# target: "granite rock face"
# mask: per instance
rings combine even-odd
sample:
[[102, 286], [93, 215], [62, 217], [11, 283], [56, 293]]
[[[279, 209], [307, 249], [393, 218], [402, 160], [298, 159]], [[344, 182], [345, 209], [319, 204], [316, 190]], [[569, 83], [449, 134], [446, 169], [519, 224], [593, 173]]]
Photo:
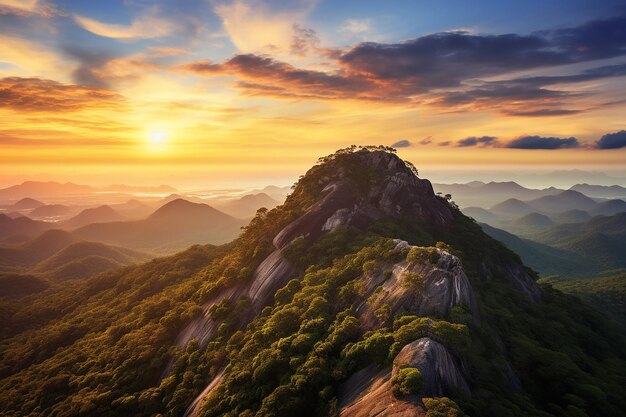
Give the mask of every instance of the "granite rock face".
[[430, 225], [445, 226], [452, 222], [453, 217], [448, 207], [435, 196], [431, 183], [427, 180], [418, 178], [408, 166], [395, 154], [380, 152], [357, 152], [351, 155], [353, 164], [363, 168], [364, 173], [369, 172], [376, 173], [363, 186], [359, 186], [345, 168], [340, 165], [333, 173], [320, 179], [321, 198], [308, 209], [305, 214], [288, 225], [277, 235], [274, 244], [281, 249], [298, 236], [315, 240], [322, 234], [342, 226], [366, 227], [377, 220], [388, 218], [411, 218]]
[[[438, 397], [450, 395], [455, 390], [460, 390], [466, 394], [470, 395], [470, 389], [463, 372], [459, 361], [441, 344], [429, 338], [420, 338], [404, 347], [395, 358], [392, 367], [378, 368], [370, 366], [354, 374], [340, 387], [339, 396], [340, 416], [345, 417], [364, 417], [373, 416], [398, 417], [421, 416], [426, 414], [420, 399], [424, 397]], [[399, 398], [393, 394], [392, 378], [400, 368], [406, 366], [417, 368], [421, 372], [424, 388], [417, 394]]]
[[[360, 151], [349, 155], [349, 165], [315, 166], [307, 175], [309, 189], [296, 189], [293, 193], [304, 192], [308, 204], [290, 207], [289, 197], [285, 204], [298, 217], [283, 226], [272, 240], [274, 249], [256, 269], [251, 279], [222, 291], [204, 305], [204, 312], [180, 332], [177, 342], [180, 347], [196, 338], [202, 347], [215, 337], [220, 323], [212, 319], [208, 313], [211, 307], [225, 299], [236, 300], [241, 297], [249, 298], [251, 307], [242, 326], [256, 317], [265, 306], [271, 305], [276, 291], [304, 272], [289, 263], [283, 253], [298, 237], [313, 242], [343, 225], [364, 229], [380, 220], [409, 219], [439, 230], [453, 226], [454, 217], [449, 205], [435, 195], [430, 181], [417, 177], [411, 167], [395, 155], [381, 151]], [[357, 314], [364, 332], [389, 324], [375, 312], [382, 306], [388, 307], [390, 318], [402, 311], [421, 316], [447, 317], [453, 308], [461, 307], [478, 322], [480, 318], [473, 289], [459, 258], [445, 250], [433, 247], [417, 247], [396, 239], [394, 251], [401, 253], [400, 259], [357, 277], [364, 290], [357, 303]], [[446, 396], [456, 389], [472, 395], [462, 363], [439, 342], [429, 338], [421, 338], [405, 346], [395, 358], [394, 365], [381, 368], [372, 365], [351, 375], [342, 385], [338, 396], [342, 417], [378, 416], [406, 417], [426, 414], [420, 399], [426, 396]], [[392, 394], [391, 379], [399, 367], [404, 365], [415, 367], [422, 373], [425, 385], [423, 391], [415, 395], [399, 399]], [[495, 266], [511, 280], [511, 285], [534, 303], [540, 300], [540, 290], [522, 264], [509, 260]], [[190, 405], [189, 415], [196, 415], [205, 397], [219, 385], [219, 377]], [[485, 265], [484, 280], [492, 279], [492, 267]], [[510, 368], [511, 381], [517, 378]], [[355, 177], [355, 173], [363, 173], [363, 178]]]
[[466, 394], [470, 394], [470, 389], [463, 374], [459, 363], [448, 351], [442, 344], [429, 338], [421, 338], [403, 347], [394, 360], [393, 372], [395, 373], [401, 366], [408, 366], [416, 368], [421, 372], [424, 385], [424, 389], [420, 392], [420, 396], [431, 397], [439, 397], [449, 395], [453, 389], [459, 389]]
[[[461, 261], [455, 256], [446, 251], [434, 247], [426, 248], [411, 246], [406, 241], [397, 240], [394, 250], [407, 254], [400, 262], [390, 265], [383, 266], [373, 273], [360, 278], [364, 285], [366, 294], [357, 311], [367, 329], [373, 329], [383, 324], [376, 317], [374, 313], [378, 308], [384, 305], [389, 307], [392, 316], [399, 311], [412, 311], [423, 316], [435, 316], [444, 317], [454, 307], [458, 306], [464, 308], [472, 314], [474, 318], [478, 320], [478, 313], [474, 294], [470, 283], [462, 267]], [[410, 260], [410, 250], [421, 251], [431, 254], [432, 259], [424, 259], [417, 262]], [[416, 278], [409, 282], [411, 276]]]

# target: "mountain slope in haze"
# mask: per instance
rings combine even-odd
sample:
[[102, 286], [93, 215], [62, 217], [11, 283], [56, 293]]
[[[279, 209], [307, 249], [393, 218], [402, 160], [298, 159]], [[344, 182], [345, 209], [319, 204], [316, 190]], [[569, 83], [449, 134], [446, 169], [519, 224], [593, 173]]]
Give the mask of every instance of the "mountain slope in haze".
[[548, 286], [540, 288], [516, 255], [482, 232], [479, 226], [444, 199], [436, 196], [429, 181], [417, 177], [415, 169], [384, 147], [350, 147], [322, 159], [301, 178], [284, 204], [270, 211], [260, 211], [235, 241], [219, 247], [197, 245], [179, 254], [102, 275], [67, 288], [55, 289], [26, 305], [16, 305], [1, 331], [0, 398], [6, 416], [115, 416], [317, 416], [414, 415], [444, 415], [507, 416], [624, 415], [626, 400], [622, 395], [626, 366], [626, 346], [619, 330], [593, 308]]
[[594, 185], [583, 183], [585, 184], [577, 184], [571, 187], [570, 189], [584, 194], [590, 197], [603, 198], [622, 198], [626, 197], [626, 188], [618, 185], [607, 186], [599, 185]]
[[46, 204], [42, 202], [31, 198], [22, 198], [22, 199], [9, 206], [8, 209], [13, 210], [23, 210], [34, 209], [45, 205]]
[[621, 213], [626, 211], [626, 201], [617, 199], [613, 199], [599, 204], [590, 211], [591, 216], [595, 216], [602, 215], [609, 216]]
[[521, 229], [530, 230], [542, 230], [550, 227], [555, 225], [554, 221], [553, 221], [547, 216], [539, 213], [533, 212], [512, 221], [512, 225], [517, 228]]
[[541, 197], [561, 193], [563, 190], [551, 187], [544, 189], [532, 189], [524, 187], [512, 181], [504, 182], [491, 182], [487, 183], [476, 181], [466, 184], [433, 184], [435, 191], [445, 194], [451, 194], [455, 202], [462, 207], [471, 206], [489, 207], [508, 199], [512, 198], [520, 200], [529, 200]]
[[535, 212], [536, 208], [525, 202], [515, 198], [511, 198], [504, 201], [490, 208], [490, 211], [497, 213], [503, 214], [510, 217], [518, 217], [526, 215]]
[[479, 207], [467, 207], [462, 209], [462, 212], [467, 216], [473, 218], [477, 221], [481, 223], [495, 223], [499, 221], [499, 216], [496, 214], [486, 209]]
[[133, 221], [123, 221], [91, 224], [74, 230], [75, 235], [87, 240], [98, 241], [130, 248], [164, 253], [179, 250], [194, 244], [215, 243], [224, 243], [237, 236], [244, 221], [236, 219], [205, 204], [194, 203], [181, 199], [176, 199], [164, 205], [158, 209], [146, 219]]
[[35, 198], [56, 197], [70, 195], [88, 194], [93, 192], [92, 187], [70, 183], [60, 183], [52, 181], [47, 182], [33, 181], [26, 181], [21, 184], [2, 189], [0, 189], [0, 201], [5, 200], [16, 200], [28, 197]]
[[0, 213], [0, 243], [15, 243], [24, 241], [31, 237], [35, 236], [50, 228], [50, 224], [44, 222], [33, 220], [23, 216], [12, 218], [4, 214]]
[[49, 230], [34, 238], [18, 245], [0, 246], [0, 267], [9, 268], [28, 268], [56, 253], [67, 246], [77, 241], [76, 237], [68, 232], [60, 230]]
[[582, 210], [576, 209], [571, 209], [573, 210], [568, 210], [558, 214], [551, 217], [557, 223], [581, 223], [589, 220], [592, 216], [587, 212]]
[[[29, 241], [16, 245], [0, 245], [0, 273], [5, 277], [3, 282], [12, 288], [19, 287], [18, 280], [23, 279], [26, 285], [31, 285], [35, 278], [42, 283], [38, 286], [33, 286], [31, 290], [37, 287], [40, 291], [61, 280], [73, 280], [85, 278], [101, 272], [149, 260], [152, 255], [101, 243], [81, 241], [70, 232], [53, 229], [45, 232]], [[21, 294], [24, 292], [16, 289], [12, 293]]]
[[516, 253], [520, 256], [524, 263], [532, 268], [543, 276], [551, 275], [572, 276], [576, 277], [599, 273], [604, 270], [604, 266], [600, 264], [594, 259], [588, 259], [572, 251], [553, 247], [527, 239], [521, 238], [511, 233], [491, 226], [483, 223], [481, 226], [485, 233], [497, 240]]
[[85, 209], [75, 216], [62, 223], [60, 227], [73, 229], [74, 228], [78, 228], [89, 224], [96, 223], [111, 222], [123, 220], [123, 217], [116, 211], [108, 205], [104, 205], [98, 207]]
[[56, 218], [62, 216], [68, 215], [70, 213], [71, 209], [67, 206], [59, 204], [48, 204], [36, 208], [29, 213], [29, 217], [35, 219]]
[[589, 259], [593, 262], [603, 266], [603, 270], [619, 268], [626, 268], [626, 212], [613, 216], [597, 216], [584, 223], [571, 223], [558, 225], [533, 235], [532, 240], [574, 253], [584, 259]]
[[579, 192], [571, 190], [567, 190], [555, 195], [545, 196], [534, 200], [528, 201], [528, 204], [539, 211], [546, 212], [559, 213], [574, 208], [585, 210], [593, 210], [597, 205], [596, 201]]
[[224, 212], [234, 217], [241, 218], [249, 218], [254, 216], [259, 208], [264, 208], [271, 209], [277, 206], [279, 203], [267, 194], [263, 193], [256, 194], [247, 194], [240, 198], [217, 201], [211, 205], [219, 210]]
[[129, 249], [112, 246], [97, 242], [82, 241], [71, 244], [34, 266], [29, 272], [37, 273], [51, 280], [56, 281], [72, 279], [73, 280], [85, 278], [101, 272], [125, 266], [144, 262], [150, 259], [150, 255]]

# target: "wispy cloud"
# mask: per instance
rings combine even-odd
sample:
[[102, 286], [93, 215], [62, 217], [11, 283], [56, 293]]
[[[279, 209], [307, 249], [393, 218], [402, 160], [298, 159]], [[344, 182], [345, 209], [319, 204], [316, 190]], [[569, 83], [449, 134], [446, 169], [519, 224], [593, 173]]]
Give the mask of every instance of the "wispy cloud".
[[0, 79], [0, 107], [22, 112], [68, 112], [77, 111], [89, 108], [109, 108], [121, 106], [124, 97], [116, 93], [106, 90], [69, 84], [63, 84], [50, 80], [35, 78], [8, 77]]
[[[222, 23], [231, 41], [241, 53], [260, 53], [285, 54], [290, 53], [293, 49], [294, 42], [299, 43], [298, 39], [302, 39], [305, 18], [318, 1], [312, 0], [298, 0], [281, 4], [280, 7], [272, 7], [271, 3], [255, 0], [250, 1], [238, 0], [219, 2], [215, 8], [215, 13], [222, 19]], [[295, 50], [298, 54], [301, 50], [296, 46]], [[304, 33], [308, 38], [312, 33]]]
[[391, 147], [396, 148], [406, 148], [411, 146], [412, 145], [410, 141], [408, 140], [401, 140], [392, 144]]
[[106, 23], [80, 15], [75, 15], [74, 19], [79, 26], [90, 32], [100, 36], [117, 39], [141, 39], [165, 37], [173, 34], [177, 28], [174, 22], [158, 16], [158, 8], [153, 7], [149, 9], [142, 15], [134, 19], [130, 25], [125, 25], [110, 23]]
[[349, 19], [344, 22], [344, 24], [339, 28], [339, 32], [345, 32], [355, 34], [360, 34], [365, 33], [371, 31], [371, 19]]

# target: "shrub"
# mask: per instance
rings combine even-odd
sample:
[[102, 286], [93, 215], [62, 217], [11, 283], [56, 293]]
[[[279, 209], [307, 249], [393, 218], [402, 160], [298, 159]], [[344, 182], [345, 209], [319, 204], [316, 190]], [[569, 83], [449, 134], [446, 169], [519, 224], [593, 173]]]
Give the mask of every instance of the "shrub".
[[397, 369], [391, 380], [392, 386], [392, 391], [395, 396], [398, 397], [406, 396], [418, 393], [423, 387], [423, 382], [421, 372], [416, 368], [405, 365]]
[[439, 254], [436, 248], [432, 247], [412, 247], [409, 251], [407, 257], [407, 261], [411, 264], [423, 264], [427, 262], [433, 265], [436, 265], [439, 259]]
[[421, 290], [423, 286], [423, 277], [421, 274], [414, 272], [407, 272], [409, 271], [403, 273], [401, 280], [401, 285], [406, 288], [412, 288], [416, 289]]
[[465, 415], [460, 409], [456, 403], [449, 398], [445, 397], [438, 398], [423, 398], [422, 400], [427, 410], [426, 417], [461, 417]]

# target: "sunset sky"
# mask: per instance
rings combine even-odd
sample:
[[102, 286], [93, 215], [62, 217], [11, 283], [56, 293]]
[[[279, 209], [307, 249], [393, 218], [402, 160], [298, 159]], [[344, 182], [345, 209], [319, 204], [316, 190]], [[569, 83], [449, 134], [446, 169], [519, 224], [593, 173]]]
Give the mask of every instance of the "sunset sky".
[[4, 183], [33, 177], [88, 183], [132, 183], [167, 182], [175, 185], [288, 184], [320, 157], [353, 143], [395, 145], [401, 154], [423, 170], [446, 171], [573, 169], [626, 171], [626, 2], [607, 0], [535, 0], [520, 2], [449, 0], [363, 1], [125, 0], [114, 1], [0, 0], [0, 174]]

